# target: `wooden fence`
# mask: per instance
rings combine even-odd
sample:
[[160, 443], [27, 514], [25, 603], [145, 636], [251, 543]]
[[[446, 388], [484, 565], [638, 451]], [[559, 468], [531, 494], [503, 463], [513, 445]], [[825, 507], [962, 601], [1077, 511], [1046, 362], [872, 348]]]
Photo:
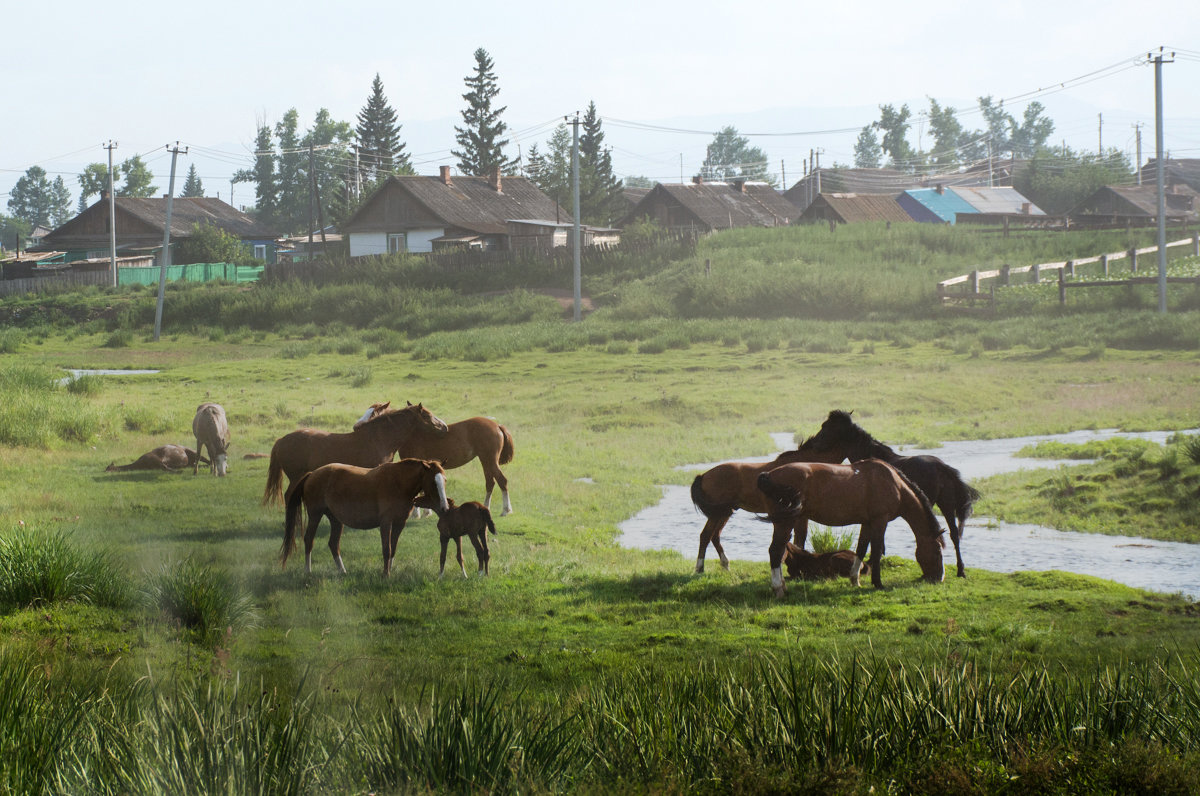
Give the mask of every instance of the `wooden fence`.
[[[1099, 264], [1103, 277], [1108, 277], [1111, 264], [1117, 260], [1130, 259], [1130, 273], [1137, 274], [1139, 255], [1158, 253], [1157, 245], [1079, 259], [1017, 267], [1002, 266], [998, 269], [980, 270], [938, 282], [937, 290], [940, 302], [992, 303], [996, 286], [1006, 287], [1019, 282], [1040, 283], [1044, 274], [1056, 274], [1060, 288], [1060, 301], [1065, 303], [1065, 290], [1069, 287], [1113, 286], [1157, 283], [1157, 277], [1133, 277], [1129, 279], [1085, 282], [1068, 282], [1067, 277], [1076, 277], [1078, 268], [1090, 264]], [[1190, 237], [1167, 243], [1166, 249], [1190, 245], [1192, 255], [1200, 255], [1200, 231]], [[1172, 283], [1196, 283], [1196, 278], [1172, 277], [1167, 280]], [[988, 290], [984, 290], [982, 285], [989, 280]]]
[[18, 279], [0, 280], [0, 295], [6, 296], [20, 294], [70, 290], [77, 287], [90, 286], [111, 286], [112, 282], [111, 271], [73, 271], [60, 274]]

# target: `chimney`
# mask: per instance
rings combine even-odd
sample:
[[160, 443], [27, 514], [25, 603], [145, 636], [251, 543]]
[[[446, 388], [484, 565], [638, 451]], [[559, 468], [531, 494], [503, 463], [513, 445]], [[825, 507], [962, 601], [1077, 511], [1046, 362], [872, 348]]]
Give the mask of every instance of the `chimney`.
[[1021, 211], [1022, 215], [1030, 215], [1031, 211], [1031, 202], [1024, 202], [1021, 206]]
[[109, 197], [109, 191], [106, 189], [102, 189], [100, 192], [100, 201], [104, 202], [108, 201]]
[[703, 178], [699, 175], [695, 175], [692, 179], [693, 184], [698, 185], [703, 184]]
[[740, 193], [745, 193], [745, 179], [734, 179], [732, 183], [734, 190]]
[[489, 185], [498, 193], [502, 193], [502, 180], [501, 171], [499, 166], [489, 173], [488, 177]]
[[446, 165], [442, 165], [440, 168], [440, 179], [443, 184], [448, 186], [451, 185], [450, 166]]
[[940, 195], [945, 194], [945, 188], [943, 184], [937, 184], [935, 188], [936, 192]]

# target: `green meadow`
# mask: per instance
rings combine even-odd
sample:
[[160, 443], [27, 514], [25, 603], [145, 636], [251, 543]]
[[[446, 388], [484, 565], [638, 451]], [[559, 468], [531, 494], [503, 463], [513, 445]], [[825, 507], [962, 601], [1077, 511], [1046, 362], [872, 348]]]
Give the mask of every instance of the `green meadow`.
[[[857, 423], [888, 444], [922, 444], [1105, 428], [1179, 430], [1200, 426], [1200, 303], [1190, 287], [1172, 292], [1170, 314], [1156, 314], [1153, 293], [1089, 290], [1066, 310], [1028, 297], [973, 314], [932, 303], [936, 280], [1005, 262], [1016, 265], [1145, 245], [1126, 232], [1005, 238], [955, 229], [746, 231], [612, 258], [584, 280], [596, 309], [577, 325], [539, 288], [570, 286], [570, 276], [530, 262], [483, 274], [444, 274], [414, 258], [328, 269], [307, 282], [170, 287], [161, 341], [152, 341], [153, 294], [136, 290], [41, 296], [0, 302], [0, 751], [0, 790], [27, 793], [825, 792], [864, 793], [1192, 793], [1200, 789], [1200, 609], [1193, 600], [1045, 568], [1000, 575], [973, 562], [970, 533], [962, 541], [969, 577], [925, 585], [913, 560], [886, 557], [882, 592], [838, 582], [789, 582], [786, 599], [772, 599], [766, 564], [741, 561], [694, 576], [694, 554], [622, 549], [617, 525], [695, 475], [678, 466], [770, 454], [770, 432], [814, 433], [831, 408], [852, 409]], [[261, 505], [268, 460], [253, 457], [299, 426], [346, 431], [373, 401], [421, 402], [447, 422], [488, 414], [513, 432], [516, 457], [506, 468], [515, 513], [498, 518], [489, 577], [459, 574], [452, 561], [439, 582], [435, 521], [411, 519], [401, 536], [391, 578], [382, 577], [378, 532], [348, 529], [341, 545], [349, 574], [337, 575], [321, 527], [309, 576], [299, 555], [279, 567], [283, 509]], [[1188, 437], [1170, 446], [1080, 452], [1096, 465], [986, 480], [975, 514], [1193, 542], [1197, 475]], [[104, 471], [165, 443], [193, 446], [191, 416], [204, 400], [223, 404], [232, 428], [230, 475]], [[448, 472], [451, 498], [483, 500], [483, 476], [476, 462]], [[65, 377], [69, 368], [155, 369], [158, 374]]]

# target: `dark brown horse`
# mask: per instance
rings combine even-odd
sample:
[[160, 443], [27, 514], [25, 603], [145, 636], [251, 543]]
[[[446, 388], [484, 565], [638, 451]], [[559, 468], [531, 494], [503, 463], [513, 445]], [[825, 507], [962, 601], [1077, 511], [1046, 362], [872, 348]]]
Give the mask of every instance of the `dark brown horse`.
[[[449, 424], [445, 433], [440, 434], [426, 429], [418, 429], [399, 446], [398, 456], [440, 461], [446, 469], [454, 469], [466, 465], [475, 458], [479, 459], [485, 479], [485, 495], [484, 506], [489, 508], [494, 487], [498, 484], [502, 493], [502, 516], [512, 513], [512, 506], [507, 487], [507, 479], [499, 467], [513, 461], [514, 449], [512, 434], [503, 426], [488, 417], [474, 417]], [[386, 403], [372, 405], [354, 427], [368, 422], [387, 407]]]
[[965, 577], [965, 569], [960, 550], [960, 543], [966, 521], [971, 516], [974, 504], [980, 497], [980, 493], [966, 482], [959, 471], [939, 458], [931, 455], [904, 456], [878, 441], [851, 420], [850, 412], [833, 410], [815, 435], [805, 442], [803, 447], [815, 453], [833, 453], [852, 462], [868, 458], [880, 459], [889, 463], [910, 478], [940, 510], [946, 520], [955, 551], [958, 577]]
[[[264, 505], [288, 500], [295, 483], [301, 476], [325, 464], [339, 463], [371, 468], [390, 461], [398, 449], [419, 430], [434, 435], [447, 433], [446, 425], [421, 405], [409, 405], [402, 409], [385, 411], [358, 425], [349, 433], [334, 433], [311, 429], [300, 429], [278, 439], [271, 450], [267, 482], [262, 501]], [[282, 488], [282, 479], [285, 474], [290, 482], [285, 494]]]
[[[728, 561], [720, 539], [721, 532], [734, 512], [739, 509], [765, 515], [770, 507], [757, 486], [757, 478], [762, 473], [790, 462], [841, 461], [828, 453], [824, 454], [801, 449], [783, 452], [773, 460], [765, 463], [731, 462], [720, 464], [697, 476], [692, 482], [691, 497], [696, 507], [707, 519], [700, 536], [695, 573], [703, 573], [707, 548], [710, 542], [718, 554], [723, 568], [728, 569]], [[803, 548], [807, 534], [807, 523], [802, 521], [796, 529], [797, 544]]]
[[824, 580], [852, 576], [854, 568], [858, 567], [858, 575], [868, 570], [868, 565], [849, 550], [841, 550], [817, 554], [808, 551], [790, 542], [786, 546], [783, 561], [784, 566], [787, 570], [789, 579]]
[[144, 454], [130, 464], [122, 465], [116, 465], [114, 461], [107, 467], [106, 471], [156, 470], [172, 472], [201, 463], [206, 465], [210, 464], [210, 460], [200, 455], [196, 450], [173, 444], [168, 444], [156, 448]]
[[389, 462], [370, 469], [344, 464], [328, 464], [317, 468], [298, 479], [291, 488], [285, 516], [285, 533], [280, 559], [282, 567], [295, 547], [296, 530], [300, 523], [299, 510], [302, 503], [308, 514], [305, 542], [306, 571], [311, 573], [311, 554], [317, 528], [322, 517], [329, 517], [331, 528], [329, 546], [339, 572], [346, 572], [340, 553], [340, 540], [344, 526], [361, 529], [378, 527], [380, 531], [384, 575], [389, 575], [398, 538], [418, 496], [423, 493], [436, 498], [438, 508], [444, 511], [448, 508], [445, 492], [445, 474], [439, 463], [404, 458], [397, 462]]
[[[756, 480], [770, 507], [767, 518], [775, 526], [769, 551], [772, 585], [778, 598], [785, 593], [780, 563], [797, 520], [810, 520], [831, 526], [861, 524], [855, 557], [859, 561], [864, 560], [869, 546], [872, 584], [881, 589], [880, 563], [884, 550], [884, 533], [889, 520], [901, 517], [910, 525], [916, 538], [916, 559], [926, 580], [939, 583], [943, 578], [941, 530], [927, 498], [899, 471], [881, 460], [867, 459], [854, 464], [796, 463], [784, 465], [763, 473]], [[851, 568], [850, 581], [858, 586], [859, 575], [857, 563]]]
[[459, 505], [452, 499], [447, 500], [448, 508], [441, 510], [429, 496], [425, 494], [415, 502], [418, 507], [431, 509], [439, 514], [437, 525], [441, 542], [439, 581], [443, 576], [449, 540], [454, 539], [456, 546], [456, 558], [463, 576], [467, 578], [462, 551], [462, 536], [467, 535], [477, 554], [478, 570], [483, 576], [489, 573], [490, 554], [487, 533], [497, 535], [496, 527], [489, 509], [481, 503], [472, 501]]

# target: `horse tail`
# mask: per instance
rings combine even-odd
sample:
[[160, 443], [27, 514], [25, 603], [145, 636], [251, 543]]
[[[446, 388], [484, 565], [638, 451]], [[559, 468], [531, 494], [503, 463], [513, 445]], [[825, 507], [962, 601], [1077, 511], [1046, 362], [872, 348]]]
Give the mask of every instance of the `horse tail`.
[[503, 425], [499, 425], [498, 428], [502, 434], [503, 440], [499, 458], [499, 464], [508, 464], [513, 460], [514, 454], [514, 445], [512, 435]]
[[498, 536], [497, 530], [491, 514], [490, 510], [483, 506], [481, 513], [487, 530], [494, 536]]
[[760, 474], [756, 480], [757, 487], [768, 499], [775, 503], [784, 514], [797, 514], [801, 510], [802, 500], [801, 491], [792, 487], [778, 483], [771, 478], [771, 472], [767, 471]]
[[724, 513], [724, 505], [716, 503], [710, 500], [703, 489], [703, 483], [704, 474], [700, 474], [694, 478], [691, 488], [691, 497], [693, 503], [699, 511], [707, 517]]
[[266, 485], [261, 503], [266, 505], [282, 503], [282, 481], [283, 471], [279, 449], [279, 442], [276, 442], [271, 451]]
[[285, 565], [288, 558], [295, 548], [296, 538], [296, 529], [299, 522], [299, 510], [303, 499], [304, 487], [311, 473], [307, 473], [297, 481], [288, 500], [285, 517], [285, 529], [283, 542], [280, 555], [281, 568]]
[[965, 529], [966, 521], [973, 515], [973, 504], [981, 498], [981, 493], [969, 484], [960, 479], [959, 484], [959, 496], [957, 516], [960, 535]]
[[917, 484], [898, 468], [891, 467], [904, 485], [908, 487], [917, 501], [924, 516], [928, 536], [936, 539], [940, 547], [944, 547], [943, 530], [938, 522], [933, 509], [933, 505], [925, 493]]

